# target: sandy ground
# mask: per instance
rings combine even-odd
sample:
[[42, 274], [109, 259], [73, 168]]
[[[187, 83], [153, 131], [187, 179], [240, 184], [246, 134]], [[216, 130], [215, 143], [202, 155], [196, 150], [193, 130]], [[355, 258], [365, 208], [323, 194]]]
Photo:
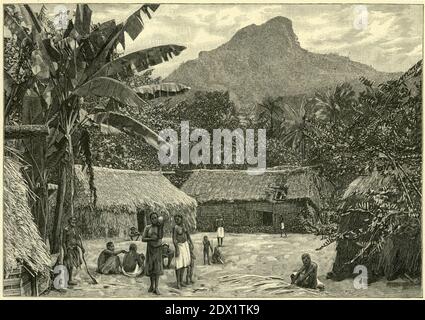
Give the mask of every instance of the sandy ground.
[[[391, 282], [381, 281], [372, 284], [366, 289], [354, 289], [353, 280], [346, 280], [339, 282], [326, 279], [326, 273], [331, 270], [336, 248], [332, 245], [319, 251], [314, 250], [322, 244], [320, 238], [313, 235], [289, 234], [287, 238], [282, 238], [278, 235], [262, 234], [226, 234], [222, 251], [225, 258], [225, 265], [203, 265], [202, 256], [202, 238], [205, 233], [199, 233], [192, 236], [195, 247], [196, 260], [194, 280], [196, 284], [177, 290], [175, 283], [175, 273], [173, 268], [164, 270], [164, 274], [160, 280], [160, 289], [162, 297], [177, 298], [190, 297], [209, 298], [233, 298], [237, 297], [264, 298], [329, 298], [333, 297], [348, 298], [374, 297], [379, 298], [420, 297], [422, 293], [421, 287], [398, 281]], [[90, 270], [97, 280], [98, 284], [92, 284], [84, 269], [79, 271], [76, 278], [79, 284], [62, 292], [50, 291], [47, 297], [108, 298], [114, 297], [121, 298], [158, 298], [157, 296], [147, 292], [149, 281], [148, 277], [130, 278], [123, 275], [100, 275], [95, 272], [97, 257], [104, 247], [106, 242], [110, 240], [114, 241], [116, 249], [128, 249], [130, 241], [119, 239], [98, 239], [85, 242], [86, 252], [86, 259]], [[300, 255], [305, 252], [310, 253], [312, 258], [319, 266], [318, 277], [325, 285], [326, 289], [322, 292], [315, 290], [306, 290], [289, 285], [290, 274], [301, 267]], [[147, 244], [137, 241], [139, 252], [145, 252]], [[213, 241], [213, 245], [217, 243], [214, 233], [206, 233]], [[165, 237], [164, 242], [171, 243], [171, 239]]]

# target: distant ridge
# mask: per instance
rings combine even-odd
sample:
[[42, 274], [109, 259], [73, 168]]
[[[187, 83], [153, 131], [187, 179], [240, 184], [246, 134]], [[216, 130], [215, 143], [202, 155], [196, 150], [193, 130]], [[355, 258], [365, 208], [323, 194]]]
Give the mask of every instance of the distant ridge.
[[294, 96], [306, 94], [313, 94], [318, 89], [332, 87], [339, 83], [346, 81], [353, 82], [363, 76], [373, 81], [382, 82], [400, 76], [400, 73], [386, 73], [377, 71], [370, 66], [357, 62], [336, 54], [319, 54], [310, 52], [302, 48], [292, 27], [292, 21], [286, 17], [278, 16], [260, 25], [250, 25], [238, 30], [228, 42], [213, 50], [200, 52], [197, 59], [185, 62], [167, 77], [166, 81], [180, 82], [192, 87], [192, 91], [199, 90], [227, 90], [241, 112], [249, 110], [266, 96]]

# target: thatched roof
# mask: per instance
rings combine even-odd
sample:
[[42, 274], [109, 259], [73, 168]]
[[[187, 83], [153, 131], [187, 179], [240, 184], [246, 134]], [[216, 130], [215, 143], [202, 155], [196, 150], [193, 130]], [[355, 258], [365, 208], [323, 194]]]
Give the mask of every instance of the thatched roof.
[[312, 169], [307, 167], [301, 168], [292, 168], [282, 169], [268, 169], [263, 173], [256, 175], [250, 175], [244, 170], [200, 170], [194, 171], [187, 181], [183, 185], [181, 189], [188, 194], [197, 199], [198, 203], [213, 202], [257, 201], [272, 201], [274, 190], [283, 188], [287, 189], [287, 194], [285, 199], [310, 199], [319, 209], [323, 204], [323, 195], [329, 191], [330, 186]]
[[3, 246], [4, 250], [4, 268], [7, 273], [18, 266], [18, 263], [22, 262], [36, 272], [42, 272], [51, 263], [47, 248], [40, 235], [28, 204], [29, 190], [20, 170], [21, 167], [19, 162], [9, 157], [4, 157], [4, 164], [3, 191], [4, 201], [3, 222], [4, 242]]
[[351, 182], [345, 191], [343, 196], [343, 200], [347, 199], [354, 196], [367, 196], [372, 191], [377, 191], [381, 190], [385, 188], [395, 187], [395, 180], [394, 175], [383, 175], [377, 171], [373, 171], [370, 175], [366, 175], [357, 177], [356, 179]]
[[[96, 189], [97, 197], [96, 208], [100, 210], [105, 210], [119, 212], [135, 213], [139, 210], [145, 210], [165, 214], [169, 216], [179, 212], [185, 215], [186, 220], [192, 229], [196, 228], [196, 200], [192, 198], [177, 188], [166, 178], [160, 172], [150, 171], [143, 171], [121, 170], [98, 167], [94, 167], [94, 182]], [[86, 207], [90, 205], [90, 195], [88, 183], [88, 177], [86, 173], [82, 171], [82, 167], [77, 165], [76, 168], [76, 176], [79, 187], [75, 194], [75, 207]]]

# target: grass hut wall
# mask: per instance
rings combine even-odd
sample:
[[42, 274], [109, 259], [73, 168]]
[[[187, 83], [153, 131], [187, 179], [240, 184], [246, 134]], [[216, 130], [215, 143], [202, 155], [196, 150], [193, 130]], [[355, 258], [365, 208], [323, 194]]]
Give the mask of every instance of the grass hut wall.
[[3, 245], [4, 267], [3, 295], [7, 296], [33, 296], [38, 295], [49, 287], [49, 266], [51, 262], [46, 246], [41, 237], [35, 223], [28, 203], [30, 192], [28, 185], [22, 175], [20, 163], [16, 160], [9, 157], [5, 157], [3, 171], [3, 202], [4, 206], [3, 215], [3, 228], [4, 240]]
[[[380, 251], [366, 258], [359, 258], [354, 263], [349, 263], [359, 252], [361, 248], [360, 244], [370, 242], [371, 235], [366, 231], [372, 220], [371, 204], [375, 202], [373, 198], [377, 193], [386, 192], [398, 192], [400, 189], [395, 178], [394, 172], [388, 172], [385, 175], [374, 170], [370, 175], [360, 176], [350, 183], [343, 196], [343, 201], [340, 208], [342, 213], [340, 219], [339, 232], [347, 235], [337, 241], [335, 262], [331, 274], [335, 280], [341, 280], [353, 276], [353, 272], [355, 265], [361, 264], [367, 266], [370, 281], [375, 280], [384, 275], [388, 280], [393, 280], [399, 276], [405, 274], [416, 277], [421, 275], [421, 270], [422, 262], [421, 258], [422, 252], [422, 243], [420, 227], [416, 233], [410, 234], [399, 234], [388, 237], [385, 241]], [[354, 234], [359, 234], [359, 237], [352, 238]]]
[[194, 171], [190, 177], [183, 185], [181, 189], [188, 194], [196, 199], [198, 203], [197, 216], [197, 225], [199, 231], [215, 231], [215, 221], [221, 214], [225, 220], [226, 230], [232, 232], [260, 232], [275, 233], [280, 231], [280, 216], [282, 215], [287, 231], [294, 232], [307, 232], [305, 225], [306, 219], [311, 223], [316, 223], [320, 220], [319, 213], [325, 202], [325, 195], [329, 196], [331, 187], [311, 168], [292, 167], [284, 169], [269, 169], [258, 175], [251, 175], [243, 170], [202, 170]]
[[108, 237], [127, 237], [130, 227], [136, 227], [141, 233], [145, 225], [150, 223], [149, 216], [153, 212], [163, 215], [166, 219], [164, 230], [166, 234], [170, 234], [173, 221], [172, 216], [177, 213], [182, 213], [187, 228], [191, 231], [196, 230], [196, 201], [174, 186], [160, 172], [148, 171], [119, 170], [99, 167], [94, 168], [94, 180], [97, 196], [96, 206], [93, 208], [88, 182], [88, 176], [81, 166], [76, 166], [76, 189], [74, 202], [75, 213], [79, 219], [81, 230], [85, 238]]

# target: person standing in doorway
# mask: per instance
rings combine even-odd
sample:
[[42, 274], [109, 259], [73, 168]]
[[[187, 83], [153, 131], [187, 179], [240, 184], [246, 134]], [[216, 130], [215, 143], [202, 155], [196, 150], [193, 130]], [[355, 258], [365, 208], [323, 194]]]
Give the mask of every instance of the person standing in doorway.
[[218, 218], [217, 218], [215, 222], [216, 224], [217, 231], [217, 235], [218, 247], [222, 247], [223, 245], [223, 240], [225, 235], [224, 234], [224, 220], [222, 215]]

